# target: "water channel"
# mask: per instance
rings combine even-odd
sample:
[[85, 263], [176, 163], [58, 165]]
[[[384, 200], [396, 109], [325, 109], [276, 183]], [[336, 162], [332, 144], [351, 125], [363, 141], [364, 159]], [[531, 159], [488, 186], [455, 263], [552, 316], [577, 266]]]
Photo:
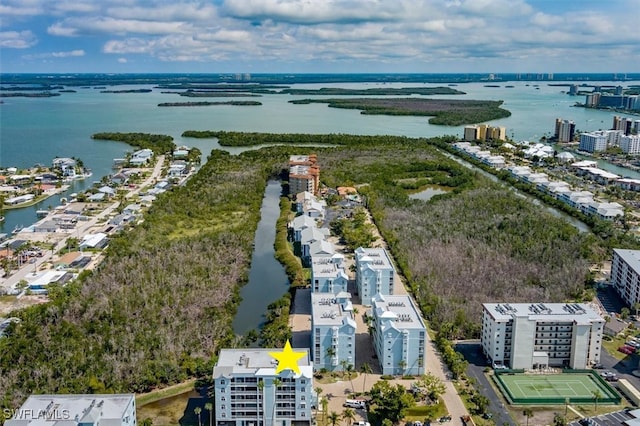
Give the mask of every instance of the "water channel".
[[276, 223], [280, 213], [279, 203], [281, 192], [281, 186], [278, 181], [270, 180], [267, 184], [261, 208], [261, 217], [256, 230], [254, 242], [254, 251], [252, 257], [248, 283], [240, 289], [242, 300], [239, 306], [233, 322], [233, 329], [235, 334], [242, 335], [253, 329], [259, 329], [264, 322], [264, 315], [269, 304], [279, 299], [288, 290], [289, 282], [283, 266], [275, 258], [274, 244], [276, 231]]
[[527, 199], [536, 205], [545, 208], [548, 212], [557, 217], [564, 219], [576, 228], [580, 232], [590, 232], [590, 227], [583, 222], [573, 217], [568, 214], [553, 207], [547, 205], [535, 197], [519, 190], [510, 185], [504, 183], [500, 179], [470, 163], [446, 152], [442, 151], [444, 155], [451, 159], [468, 168], [478, 172], [492, 180], [510, 189], [517, 195]]

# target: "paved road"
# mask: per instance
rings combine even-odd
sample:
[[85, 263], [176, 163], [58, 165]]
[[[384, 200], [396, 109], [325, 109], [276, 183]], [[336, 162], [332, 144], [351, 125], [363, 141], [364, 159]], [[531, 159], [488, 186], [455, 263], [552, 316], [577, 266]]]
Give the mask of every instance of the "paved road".
[[464, 355], [465, 359], [469, 362], [466, 372], [468, 376], [476, 379], [477, 383], [476, 387], [480, 393], [489, 399], [489, 407], [488, 411], [493, 414], [496, 425], [518, 425], [511, 417], [501, 398], [494, 389], [483, 371], [487, 366], [486, 360], [481, 350], [480, 342], [476, 340], [474, 341], [468, 341], [460, 342], [455, 345], [455, 349]]
[[[86, 234], [94, 227], [102, 226], [100, 221], [110, 216], [119, 205], [117, 201], [108, 206], [101, 212], [86, 222], [78, 222], [75, 229], [61, 238], [56, 244], [53, 250], [46, 250], [41, 258], [36, 258], [35, 263], [26, 263], [18, 270], [0, 284], [9, 293], [14, 286], [22, 280], [33, 279], [42, 265], [50, 261], [59, 258], [56, 254], [66, 246], [67, 239], [73, 237], [79, 237]], [[130, 198], [139, 193], [143, 187], [149, 186], [160, 176], [164, 162], [164, 156], [162, 155], [157, 157], [157, 161], [151, 174], [145, 181], [126, 195], [125, 198]], [[42, 233], [42, 241], [47, 241], [49, 234]], [[54, 234], [54, 236], [60, 238], [59, 232]], [[16, 237], [20, 239], [20, 234]]]
[[[356, 315], [357, 330], [356, 347], [356, 361], [355, 370], [359, 371], [360, 366], [366, 361], [373, 369], [374, 373], [366, 376], [361, 374], [352, 381], [356, 391], [369, 390], [374, 383], [381, 378], [377, 361], [373, 357], [374, 350], [367, 328], [362, 319], [362, 315], [368, 307], [362, 305], [358, 296], [352, 298], [355, 307], [359, 310], [360, 314]], [[455, 421], [453, 424], [459, 424], [461, 415], [469, 415], [450, 378], [451, 374], [435, 348], [435, 344], [427, 332], [426, 347], [426, 370], [442, 380], [446, 388], [446, 392], [442, 397], [449, 413]], [[293, 305], [297, 308], [291, 316], [290, 323], [293, 329], [293, 341], [301, 343], [301, 347], [309, 347], [310, 310], [308, 302], [300, 300]], [[330, 384], [319, 385], [323, 390], [323, 395], [329, 398], [329, 411], [341, 412], [344, 401], [351, 391], [351, 384], [348, 380]], [[354, 294], [353, 280], [354, 274], [349, 267], [354, 263], [353, 254], [349, 253], [345, 257], [345, 267], [350, 277], [350, 291]], [[394, 294], [408, 294], [405, 285], [400, 276], [396, 274], [395, 281]], [[388, 248], [375, 226], [374, 231], [379, 240], [373, 246]], [[337, 251], [345, 250], [336, 237], [330, 239]], [[409, 388], [411, 381], [407, 380], [393, 381]], [[357, 410], [360, 417], [364, 420], [365, 410]]]

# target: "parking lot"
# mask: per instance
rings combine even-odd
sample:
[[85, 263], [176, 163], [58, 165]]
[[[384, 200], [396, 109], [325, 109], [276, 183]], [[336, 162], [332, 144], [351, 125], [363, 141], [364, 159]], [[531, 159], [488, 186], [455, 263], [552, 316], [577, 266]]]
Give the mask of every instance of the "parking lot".
[[625, 410], [616, 412], [610, 413], [594, 417], [581, 419], [581, 420], [570, 423], [569, 422], [569, 426], [604, 426], [621, 425], [625, 424], [625, 422], [636, 418]]

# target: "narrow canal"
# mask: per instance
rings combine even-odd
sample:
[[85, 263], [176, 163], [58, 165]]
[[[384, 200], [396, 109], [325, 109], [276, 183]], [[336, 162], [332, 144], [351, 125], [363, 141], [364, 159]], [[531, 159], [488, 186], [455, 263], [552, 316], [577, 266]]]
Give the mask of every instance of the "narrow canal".
[[242, 299], [233, 322], [233, 329], [236, 335], [242, 335], [253, 329], [257, 330], [264, 322], [264, 315], [269, 304], [277, 300], [287, 292], [289, 286], [289, 282], [283, 266], [275, 258], [274, 244], [276, 231], [276, 223], [280, 213], [279, 202], [281, 194], [281, 184], [277, 181], [269, 181], [266, 188], [261, 209], [261, 217], [255, 234], [254, 245], [254, 252], [252, 258], [248, 283], [239, 291]]
[[588, 225], [572, 216], [562, 211], [548, 205], [531, 195], [523, 192], [510, 185], [505, 183], [495, 176], [456, 156], [444, 151], [440, 151], [446, 156], [451, 159], [468, 168], [478, 172], [492, 180], [510, 189], [518, 196], [529, 199], [534, 204], [543, 208], [553, 215], [564, 219], [581, 232], [589, 232], [590, 230]]

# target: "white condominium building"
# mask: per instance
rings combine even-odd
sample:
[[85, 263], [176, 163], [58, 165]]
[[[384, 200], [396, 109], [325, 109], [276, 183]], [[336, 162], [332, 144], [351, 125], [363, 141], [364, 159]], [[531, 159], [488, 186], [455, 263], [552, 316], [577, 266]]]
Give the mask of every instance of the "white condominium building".
[[563, 303], [523, 303], [507, 304], [485, 303], [483, 307], [483, 313], [481, 342], [484, 353], [493, 365], [503, 365], [515, 369], [529, 369], [547, 366], [583, 369], [599, 361], [605, 320], [587, 304]]
[[73, 426], [136, 426], [136, 406], [134, 394], [90, 394], [78, 395], [70, 394], [66, 395], [58, 394], [48, 395], [31, 395], [18, 410], [12, 413], [12, 418], [5, 421], [5, 426], [48, 426], [52, 425]]
[[611, 271], [611, 276], [610, 280], [612, 284], [625, 303], [632, 307], [640, 301], [640, 250], [614, 249]]
[[[249, 348], [245, 349], [222, 349], [213, 372], [213, 377], [215, 384], [215, 426], [273, 426], [311, 425], [311, 407], [316, 404], [313, 386], [313, 368], [306, 349], [306, 354], [298, 363], [300, 375], [287, 368], [276, 375], [278, 363], [268, 352], [278, 352], [282, 349]], [[294, 349], [298, 352], [304, 349]]]
[[311, 339], [314, 368], [318, 370], [323, 368], [329, 371], [343, 370], [347, 364], [355, 368], [355, 353], [356, 349], [355, 340], [357, 328], [349, 293], [344, 292], [336, 295], [329, 293], [311, 293], [312, 309], [312, 332]]
[[394, 294], [394, 282], [395, 270], [388, 254], [386, 250], [382, 248], [363, 248], [361, 247], [355, 250], [356, 260], [356, 288], [364, 305], [369, 301], [377, 294]]
[[373, 317], [372, 330], [374, 347], [381, 367], [382, 373], [386, 375], [423, 375], [425, 370], [425, 347], [426, 329], [418, 309], [408, 295], [385, 295], [377, 294], [372, 300], [371, 316]]
[[344, 256], [340, 254], [336, 254], [331, 257], [313, 257], [311, 260], [311, 278], [312, 292], [317, 293], [330, 293], [337, 294], [343, 292], [347, 292], [348, 280], [348, 276], [343, 266]]

